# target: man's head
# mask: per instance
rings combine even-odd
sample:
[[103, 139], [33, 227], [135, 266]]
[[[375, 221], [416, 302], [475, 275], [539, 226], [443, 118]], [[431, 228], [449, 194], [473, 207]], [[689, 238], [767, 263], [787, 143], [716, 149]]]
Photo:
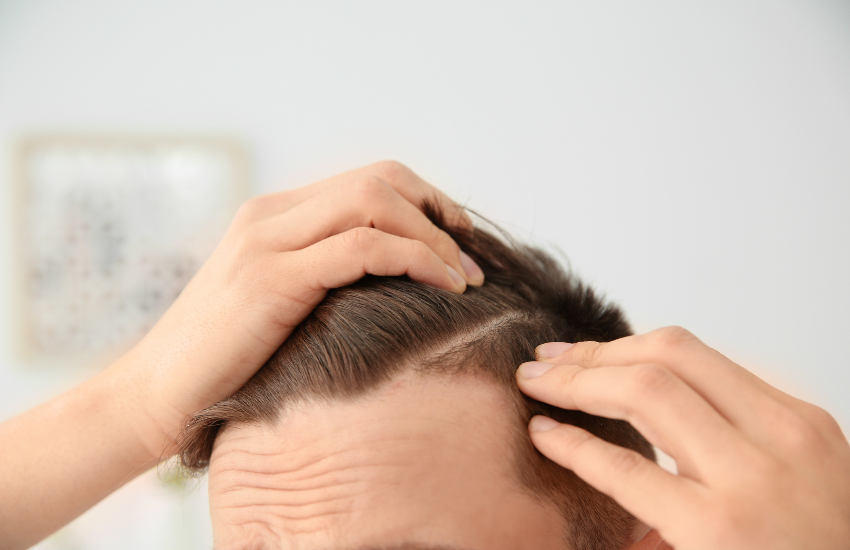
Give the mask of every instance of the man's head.
[[483, 269], [487, 281], [460, 296], [401, 278], [368, 277], [354, 285], [333, 291], [244, 388], [228, 399], [194, 415], [184, 431], [180, 455], [185, 465], [198, 471], [209, 466], [211, 511], [218, 548], [296, 548], [300, 549], [443, 548], [485, 549], [550, 548], [600, 549], [622, 547], [635, 525], [634, 519], [609, 499], [536, 452], [525, 428], [532, 415], [543, 414], [584, 428], [603, 438], [653, 457], [651, 446], [627, 423], [554, 408], [521, 395], [516, 388], [514, 374], [518, 364], [533, 359], [535, 346], [548, 341], [612, 340], [630, 334], [619, 310], [604, 303], [539, 250], [508, 244], [484, 231], [460, 232], [444, 226], [438, 212], [429, 213]]

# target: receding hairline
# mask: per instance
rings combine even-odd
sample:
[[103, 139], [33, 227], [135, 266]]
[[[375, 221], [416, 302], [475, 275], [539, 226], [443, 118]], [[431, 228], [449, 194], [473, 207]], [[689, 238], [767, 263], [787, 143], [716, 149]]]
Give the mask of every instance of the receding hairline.
[[[276, 398], [300, 401], [299, 395], [327, 402], [346, 400], [366, 394], [400, 372], [392, 363], [401, 356], [423, 363], [424, 372], [475, 372], [492, 375], [503, 388], [518, 395], [514, 371], [520, 363], [534, 359], [534, 347], [547, 341], [609, 341], [632, 333], [620, 309], [604, 300], [542, 250], [501, 240], [477, 229], [467, 232], [448, 227], [438, 212], [424, 208], [437, 226], [445, 229], [485, 273], [485, 284], [458, 295], [416, 283], [403, 277], [367, 277], [348, 287], [333, 290], [244, 388], [226, 400], [192, 416], [181, 435], [181, 460], [197, 472], [208, 466], [212, 446], [220, 427], [246, 420], [251, 423], [271, 422], [287, 407]], [[520, 434], [517, 457], [524, 463], [518, 470], [521, 483], [536, 497], [557, 505], [570, 526], [569, 542], [577, 549], [596, 550], [625, 542], [636, 520], [610, 499], [541, 455], [532, 445], [525, 424], [530, 417], [539, 413], [585, 429], [611, 443], [627, 446], [652, 459], [652, 447], [626, 422], [595, 417], [579, 411], [563, 410], [520, 395], [516, 429]], [[475, 363], [493, 368], [488, 371], [469, 367]], [[423, 547], [390, 545], [386, 550]]]
[[[313, 394], [302, 396], [281, 407], [279, 416], [273, 419], [263, 418], [230, 421], [223, 425], [216, 437], [216, 447], [221, 440], [228, 439], [227, 433], [231, 430], [256, 429], [262, 434], [267, 430], [286, 430], [292, 427], [289, 423], [294, 418], [298, 424], [305, 414], [310, 415], [318, 411], [330, 412], [336, 407], [368, 407], [402, 395], [405, 402], [428, 400], [437, 395], [444, 398], [449, 395], [443, 388], [460, 388], [461, 394], [452, 394], [448, 401], [462, 407], [469, 402], [470, 390], [475, 392], [473, 411], [484, 410], [480, 406], [489, 402], [493, 407], [487, 415], [508, 439], [502, 440], [508, 452], [501, 456], [513, 469], [511, 480], [518, 483], [517, 488], [535, 499], [539, 496], [522, 483], [518, 470], [521, 466], [523, 454], [523, 443], [530, 441], [525, 424], [515, 420], [523, 415], [523, 399], [518, 387], [506, 385], [484, 367], [476, 363], [457, 369], [430, 368], [413, 361], [405, 361], [405, 365], [389, 378], [364, 392], [352, 395], [329, 395]], [[416, 410], [417, 417], [421, 412], [447, 408], [437, 405]], [[352, 409], [345, 409], [343, 414], [350, 414]], [[453, 348], [441, 352], [450, 354]]]

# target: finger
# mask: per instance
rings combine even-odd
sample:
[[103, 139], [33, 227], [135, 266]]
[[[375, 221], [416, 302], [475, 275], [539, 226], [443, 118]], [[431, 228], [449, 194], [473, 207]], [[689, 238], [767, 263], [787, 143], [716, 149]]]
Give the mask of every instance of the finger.
[[301, 250], [287, 253], [287, 261], [291, 261], [298, 265], [302, 280], [315, 291], [341, 287], [353, 283], [367, 274], [382, 276], [397, 276], [406, 275], [414, 280], [462, 294], [466, 287], [465, 281], [432, 250], [422, 242], [391, 235], [372, 228], [359, 227], [333, 236]]
[[468, 230], [473, 228], [472, 220], [463, 207], [454, 202], [444, 193], [422, 179], [411, 170], [402, 164], [394, 161], [381, 161], [370, 165], [339, 174], [313, 184], [285, 191], [255, 197], [244, 204], [236, 218], [246, 223], [258, 221], [281, 214], [323, 192], [349, 183], [358, 178], [372, 176], [380, 178], [392, 187], [402, 196], [419, 209], [427, 199], [431, 201], [446, 215], [446, 221], [450, 226]]
[[686, 478], [673, 475], [636, 452], [604, 441], [586, 431], [571, 425], [561, 424], [547, 417], [535, 416], [529, 423], [530, 436], [535, 447], [548, 458], [573, 472], [589, 484], [612, 498], [637, 518], [664, 534], [671, 518], [683, 517], [698, 517], [698, 508], [702, 491], [699, 484]]
[[252, 229], [265, 235], [266, 242], [271, 242], [277, 250], [297, 250], [356, 227], [373, 227], [386, 233], [423, 242], [435, 252], [446, 264], [450, 265], [465, 278], [467, 283], [479, 286], [483, 283], [484, 276], [482, 270], [467, 255], [463, 254], [453, 239], [444, 231], [432, 223], [421, 211], [382, 180], [374, 176], [366, 176], [355, 179], [352, 183], [330, 189], [307, 200], [283, 214], [265, 220]]
[[551, 365], [547, 363], [531, 362], [522, 365], [517, 372], [517, 381], [521, 391], [533, 398], [566, 409], [576, 409], [595, 415], [628, 421], [649, 441], [676, 459], [680, 474], [704, 480], [739, 463], [742, 449], [750, 444], [695, 391], [672, 372], [661, 366], [649, 364], [629, 367], [604, 367], [588, 369], [573, 365]]
[[[705, 344], [688, 331], [679, 327], [667, 327], [642, 335], [631, 336], [607, 343], [587, 342], [577, 343], [556, 356], [543, 358], [546, 362], [573, 364], [588, 368], [608, 366], [625, 366], [650, 363], [661, 365], [671, 370], [695, 390], [730, 422], [762, 444], [771, 445], [778, 431], [782, 430], [782, 422], [769, 422], [774, 426], [768, 429], [765, 419], [780, 419], [790, 422], [792, 416], [800, 415], [812, 422], [819, 420], [813, 406], [776, 389]], [[564, 346], [544, 344], [538, 348], [538, 355], [560, 350]]]

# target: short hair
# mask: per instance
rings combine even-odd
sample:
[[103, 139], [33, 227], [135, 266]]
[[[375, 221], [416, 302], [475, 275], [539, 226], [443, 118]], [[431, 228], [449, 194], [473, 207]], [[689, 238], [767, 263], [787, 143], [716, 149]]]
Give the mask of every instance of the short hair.
[[637, 520], [608, 497], [536, 451], [527, 432], [527, 422], [538, 413], [580, 427], [609, 442], [635, 450], [654, 461], [653, 447], [627, 422], [554, 407], [523, 395], [517, 388], [514, 375], [519, 364], [534, 359], [535, 346], [550, 341], [609, 341], [630, 335], [630, 329], [620, 309], [602, 299], [541, 249], [518, 244], [502, 233], [502, 238], [479, 227], [469, 230], [450, 227], [441, 213], [429, 202], [422, 207], [433, 222], [448, 233], [483, 270], [486, 283], [457, 294], [413, 281], [405, 277], [366, 277], [352, 285], [329, 291], [325, 299], [300, 325], [244, 387], [229, 398], [190, 416], [178, 441], [178, 453], [183, 466], [198, 474], [208, 466], [216, 435], [226, 424], [275, 423], [283, 412], [297, 402], [349, 400], [368, 394], [403, 372], [446, 374], [471, 373], [489, 378], [513, 397], [516, 421], [515, 456], [517, 481], [533, 495], [557, 506], [566, 522], [565, 541], [577, 550], [597, 550], [625, 547]]

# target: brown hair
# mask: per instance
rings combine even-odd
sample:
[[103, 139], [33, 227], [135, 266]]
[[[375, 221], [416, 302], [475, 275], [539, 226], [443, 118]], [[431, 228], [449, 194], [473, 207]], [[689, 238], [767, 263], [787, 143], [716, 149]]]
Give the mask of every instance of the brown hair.
[[332, 291], [245, 386], [229, 398], [191, 416], [181, 434], [179, 455], [184, 466], [199, 473], [208, 466], [217, 432], [228, 423], [274, 423], [291, 404], [308, 399], [333, 400], [357, 398], [377, 388], [406, 369], [443, 373], [476, 373], [489, 377], [512, 395], [517, 411], [517, 472], [522, 484], [532, 493], [559, 506], [568, 526], [567, 542], [576, 550], [598, 550], [624, 547], [636, 520], [608, 497], [593, 489], [572, 473], [543, 457], [532, 445], [525, 426], [533, 415], [542, 414], [583, 428], [607, 441], [633, 449], [654, 460], [653, 447], [628, 423], [561, 409], [525, 397], [516, 387], [515, 372], [520, 363], [534, 359], [534, 347], [547, 341], [609, 341], [631, 334], [620, 309], [606, 303], [541, 250], [505, 241], [482, 229], [466, 231], [448, 227], [440, 213], [428, 203], [424, 209], [433, 222], [448, 232], [485, 272], [486, 282], [481, 288], [470, 287], [461, 295], [421, 284], [404, 277], [366, 277], [355, 284]]

